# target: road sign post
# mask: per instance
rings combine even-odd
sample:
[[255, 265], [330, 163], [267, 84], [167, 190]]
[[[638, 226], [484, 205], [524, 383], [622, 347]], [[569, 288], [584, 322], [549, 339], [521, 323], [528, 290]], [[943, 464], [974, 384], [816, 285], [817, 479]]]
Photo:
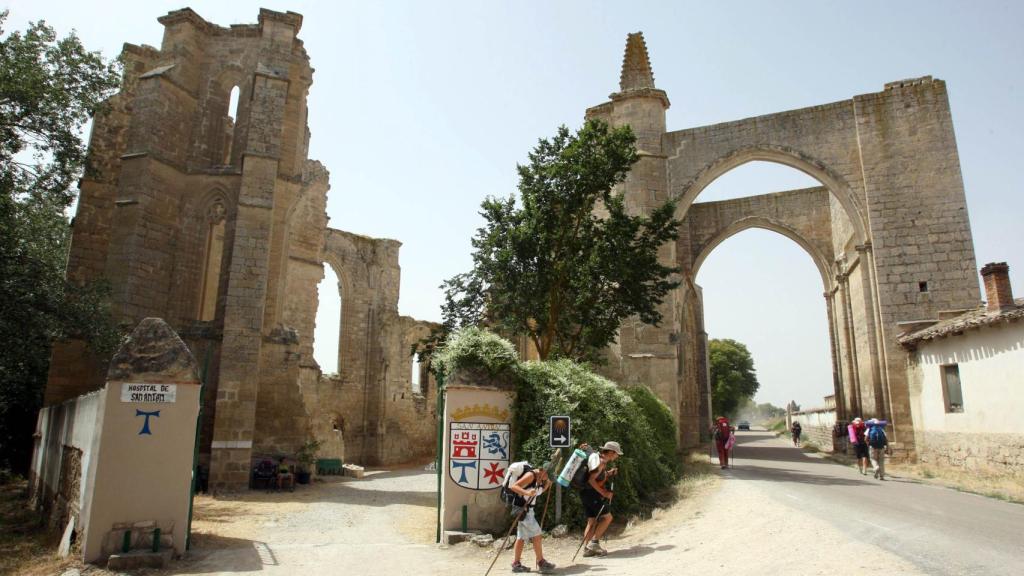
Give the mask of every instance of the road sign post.
[[549, 443], [552, 448], [569, 448], [571, 445], [571, 421], [569, 416], [551, 416], [549, 420]]

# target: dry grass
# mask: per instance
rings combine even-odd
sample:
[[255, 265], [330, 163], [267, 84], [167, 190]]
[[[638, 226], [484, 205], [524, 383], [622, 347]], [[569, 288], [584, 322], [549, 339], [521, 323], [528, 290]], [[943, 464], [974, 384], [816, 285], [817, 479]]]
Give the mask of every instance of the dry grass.
[[55, 554], [60, 535], [51, 532], [41, 525], [37, 515], [27, 507], [27, 482], [20, 478], [5, 484], [0, 485], [0, 574], [15, 576], [28, 576], [60, 574], [66, 568], [74, 565], [73, 559], [62, 560]]
[[997, 474], [924, 464], [887, 463], [887, 472], [908, 476], [930, 483], [944, 486], [958, 490], [1016, 503], [1024, 504], [1024, 477], [1001, 475]]
[[801, 444], [801, 448], [804, 452], [811, 453], [818, 453], [822, 451], [818, 444], [813, 441], [809, 440], [803, 440]]
[[[919, 463], [905, 463], [888, 460], [886, 464], [886, 473], [918, 480], [924, 483], [939, 485], [957, 490], [1024, 505], [1024, 477], [1001, 474], [995, 471], [971, 470]], [[850, 455], [833, 453], [827, 456], [838, 463], [852, 466], [857, 464]]]

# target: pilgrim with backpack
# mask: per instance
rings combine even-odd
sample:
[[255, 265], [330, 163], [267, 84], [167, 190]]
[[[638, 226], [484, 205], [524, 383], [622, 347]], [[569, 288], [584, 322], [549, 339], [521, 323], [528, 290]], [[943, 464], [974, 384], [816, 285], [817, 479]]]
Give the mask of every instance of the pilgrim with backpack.
[[538, 572], [544, 573], [554, 569], [555, 565], [547, 561], [543, 556], [542, 537], [542, 529], [535, 516], [534, 509], [537, 499], [551, 484], [547, 469], [547, 463], [538, 468], [534, 468], [526, 460], [508, 465], [499, 493], [501, 500], [511, 508], [512, 515], [515, 519], [513, 525], [517, 530], [517, 537], [514, 547], [514, 559], [511, 570], [515, 573], [530, 572], [530, 568], [523, 565], [521, 559], [526, 540], [532, 540]]
[[872, 418], [866, 422], [867, 427], [867, 431], [865, 435], [870, 451], [870, 457], [874, 472], [874, 477], [880, 480], [885, 480], [885, 458], [887, 453], [891, 453], [885, 431], [886, 421], [882, 421]]

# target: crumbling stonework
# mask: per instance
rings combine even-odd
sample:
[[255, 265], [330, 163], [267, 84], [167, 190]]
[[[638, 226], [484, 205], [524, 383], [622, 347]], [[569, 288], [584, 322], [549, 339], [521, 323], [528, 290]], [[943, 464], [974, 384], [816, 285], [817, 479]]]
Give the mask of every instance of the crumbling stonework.
[[[655, 328], [631, 318], [621, 326], [619, 341], [609, 349], [608, 375], [621, 382], [649, 385], [670, 407], [678, 418], [681, 445], [694, 445], [704, 432], [707, 416], [707, 370], [699, 362], [707, 354], [701, 295], [695, 280], [702, 261], [722, 240], [750, 227], [766, 228], [788, 236], [809, 252], [821, 275], [830, 329], [838, 418], [877, 416], [892, 421], [894, 447], [912, 454], [914, 438], [907, 385], [905, 355], [896, 344], [899, 321], [937, 317], [939, 310], [974, 308], [979, 298], [972, 241], [945, 83], [928, 77], [886, 84], [883, 91], [839, 102], [719, 124], [676, 131], [666, 130], [667, 93], [656, 88], [643, 35], [629, 34], [618, 91], [606, 102], [587, 110], [587, 117], [633, 127], [641, 157], [620, 190], [630, 211], [647, 214], [670, 198], [678, 201], [677, 215], [683, 220], [678, 243], [663, 247], [662, 262], [682, 268], [682, 286], [662, 305], [663, 323]], [[723, 173], [750, 161], [769, 161], [789, 166], [816, 178], [823, 187], [710, 203], [696, 203], [700, 192]]]
[[[125, 44], [123, 87], [95, 119], [89, 154], [97, 172], [82, 180], [67, 273], [74, 281], [105, 279], [112, 285], [114, 314], [122, 323], [135, 323], [147, 316], [163, 317], [184, 339], [206, 373], [200, 450], [213, 488], [240, 488], [248, 484], [252, 459], [258, 455], [289, 455], [313, 438], [323, 442], [319, 456], [379, 464], [421, 458], [434, 452], [432, 385], [425, 385], [426, 396], [413, 394], [410, 381], [412, 344], [431, 329], [429, 324], [398, 316], [399, 242], [368, 238], [328, 228], [325, 209], [330, 177], [322, 164], [309, 160], [306, 98], [314, 74], [299, 34], [302, 15], [261, 9], [257, 24], [222, 27], [207, 22], [189, 8], [159, 18], [166, 30], [160, 48]], [[341, 366], [338, 378], [324, 378], [312, 356], [318, 286], [325, 264], [333, 267], [342, 283]], [[103, 369], [79, 342], [56, 344], [45, 401], [48, 406], [103, 386]], [[236, 110], [228, 110], [233, 87], [239, 94]]]

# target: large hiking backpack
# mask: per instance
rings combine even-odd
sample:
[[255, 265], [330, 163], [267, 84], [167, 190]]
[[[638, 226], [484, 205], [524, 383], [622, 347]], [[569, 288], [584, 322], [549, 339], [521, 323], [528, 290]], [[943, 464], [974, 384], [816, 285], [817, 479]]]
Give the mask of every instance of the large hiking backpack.
[[507, 469], [500, 488], [499, 497], [504, 504], [513, 507], [521, 507], [525, 505], [525, 499], [520, 495], [509, 489], [509, 487], [519, 480], [526, 473], [533, 471], [533, 467], [526, 461], [521, 461], [510, 464]]
[[868, 433], [868, 444], [873, 448], [879, 449], [883, 448], [887, 445], [887, 441], [884, 429], [884, 427], [880, 425], [874, 425], [869, 428]]
[[731, 431], [728, 420], [723, 418], [716, 423], [714, 433], [714, 438], [716, 442], [724, 443], [728, 440]]
[[585, 459], [576, 470], [569, 484], [576, 490], [582, 490], [589, 486], [589, 475], [591, 471], [589, 467], [589, 462], [590, 456], [596, 452], [596, 451], [588, 447], [586, 448], [582, 448], [586, 455]]

